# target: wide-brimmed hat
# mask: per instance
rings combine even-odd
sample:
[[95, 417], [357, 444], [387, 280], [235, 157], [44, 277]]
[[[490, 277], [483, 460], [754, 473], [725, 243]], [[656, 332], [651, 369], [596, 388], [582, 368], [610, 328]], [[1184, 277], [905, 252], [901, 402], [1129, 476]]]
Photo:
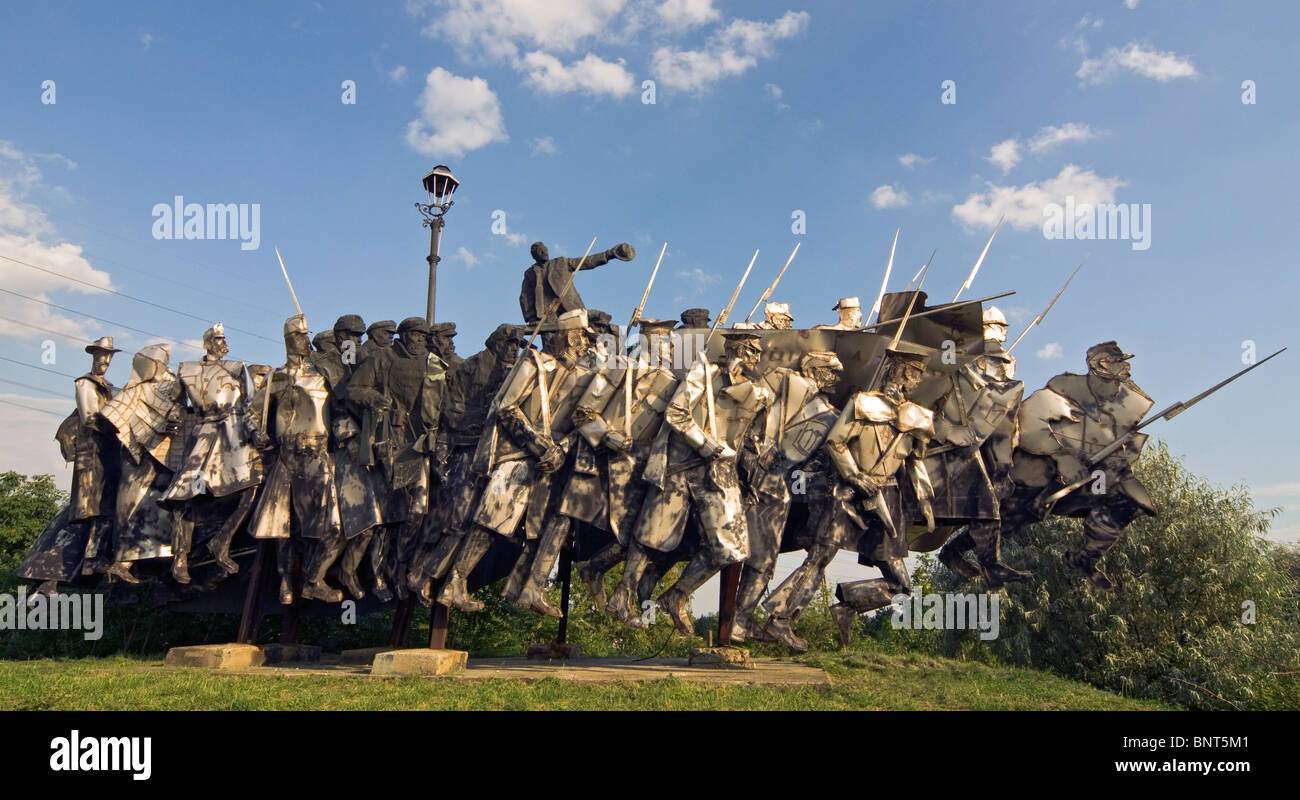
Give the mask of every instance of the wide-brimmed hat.
[[103, 352], [116, 353], [123, 351], [113, 346], [113, 338], [110, 336], [103, 336], [93, 342], [85, 347], [85, 352], [93, 354]]

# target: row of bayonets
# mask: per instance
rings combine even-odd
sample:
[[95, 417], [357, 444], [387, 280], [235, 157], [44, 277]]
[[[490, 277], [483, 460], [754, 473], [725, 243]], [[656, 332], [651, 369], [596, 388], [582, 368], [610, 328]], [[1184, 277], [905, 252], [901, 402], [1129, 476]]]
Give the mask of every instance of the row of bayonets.
[[[890, 347], [897, 347], [908, 319], [954, 309], [962, 293], [971, 286], [1005, 218], [999, 220], [971, 270], [950, 304], [913, 314], [914, 305], [937, 251], [933, 251], [928, 261], [913, 277], [902, 292], [909, 293], [916, 286], [892, 339]], [[1122, 446], [1131, 436], [1158, 419], [1171, 419], [1206, 397], [1288, 349], [1284, 347], [1257, 362], [1241, 370], [1187, 401], [1178, 402], [1138, 423], [1089, 459], [1089, 466], [1099, 463]], [[495, 418], [501, 395], [510, 384], [525, 352], [533, 346], [544, 320], [555, 317], [563, 296], [568, 292], [595, 244], [594, 236], [577, 267], [572, 271], [564, 288], [540, 317], [490, 407], [489, 418]], [[700, 352], [700, 358], [707, 365], [706, 352], [716, 330], [725, 323], [757, 259], [756, 250], [724, 310], [717, 316]], [[876, 322], [860, 329], [871, 330], [896, 321], [881, 322], [880, 315], [883, 299], [891, 273], [900, 229], [896, 229], [881, 286], [867, 317], [876, 316]], [[1086, 260], [1085, 256], [1053, 298], [1007, 349], [1008, 354], [1036, 326], [1040, 324], [1066, 290]], [[630, 331], [639, 321], [666, 251], [666, 241], [662, 247], [640, 302], [633, 312], [625, 330]], [[744, 322], [749, 322], [760, 306], [770, 298], [798, 251], [798, 242], [780, 271], [755, 304]], [[718, 436], [712, 386], [706, 368], [704, 384], [707, 416], [711, 435], [716, 440]], [[622, 382], [626, 409], [632, 406], [633, 370], [627, 369]], [[300, 316], [302, 312], [277, 247], [276, 254], [296, 311]], [[965, 302], [961, 306], [986, 302], [1014, 294], [1010, 291]], [[875, 389], [885, 362], [882, 358], [866, 390]], [[630, 436], [631, 414], [625, 414], [625, 434]], [[1067, 493], [1077, 487], [1068, 485], [1060, 493]], [[268, 407], [271, 392], [266, 391]]]

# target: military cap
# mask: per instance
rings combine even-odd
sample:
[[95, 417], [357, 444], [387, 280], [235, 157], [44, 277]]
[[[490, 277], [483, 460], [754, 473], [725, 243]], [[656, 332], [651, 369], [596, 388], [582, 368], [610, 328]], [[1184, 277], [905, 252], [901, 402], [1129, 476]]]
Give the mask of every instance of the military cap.
[[449, 337], [454, 337], [457, 335], [456, 322], [440, 322], [429, 325], [429, 330], [431, 334]]
[[934, 354], [938, 352], [936, 349], [915, 343], [901, 340], [895, 345], [887, 349], [886, 354], [893, 360], [917, 362], [923, 364], [927, 363]]
[[397, 323], [393, 320], [383, 320], [372, 323], [366, 330], [368, 335], [372, 335], [378, 331], [385, 331], [392, 333], [397, 332]]
[[861, 308], [860, 298], [856, 297], [844, 297], [839, 299], [837, 304], [831, 309], [837, 311], [841, 309], [856, 308]]
[[737, 344], [748, 343], [759, 345], [762, 339], [759, 335], [746, 331], [729, 331], [722, 333], [725, 341]]
[[1007, 319], [1001, 310], [997, 307], [992, 305], [983, 310], [982, 321], [984, 326], [995, 325], [1007, 326]]
[[101, 337], [85, 347], [85, 352], [94, 354], [101, 352], [112, 353], [123, 352], [119, 349], [114, 347], [112, 336]]
[[1091, 363], [1095, 360], [1105, 356], [1121, 360], [1128, 360], [1133, 358], [1133, 354], [1126, 353], [1119, 347], [1115, 341], [1109, 341], [1092, 346], [1088, 349], [1086, 357], [1087, 362]]
[[366, 327], [361, 316], [354, 314], [346, 314], [339, 317], [333, 327], [333, 331], [341, 331], [360, 334], [366, 332]]
[[610, 314], [600, 310], [590, 309], [587, 311], [588, 319], [588, 324], [594, 331], [605, 332], [612, 330], [611, 323], [612, 319]]
[[503, 340], [514, 342], [522, 346], [522, 326], [502, 322], [484, 342], [486, 347], [493, 348], [495, 344]]
[[805, 355], [801, 361], [801, 370], [806, 370], [812, 368], [827, 368], [842, 372], [844, 368], [843, 364], [834, 352], [826, 351], [811, 351]]
[[765, 315], [769, 316], [774, 315], [780, 315], [791, 316], [788, 303], [774, 302], [770, 302], [765, 305], [764, 310]]
[[670, 332], [676, 325], [676, 321], [672, 320], [661, 320], [640, 318], [637, 323], [641, 332], [646, 335], [657, 334], [665, 334]]
[[585, 308], [579, 308], [565, 312], [554, 319], [543, 322], [538, 331], [546, 333], [579, 329], [591, 332], [588, 322], [588, 316]]
[[683, 324], [688, 327], [707, 327], [709, 322], [710, 313], [709, 309], [701, 308], [692, 308], [683, 311], [680, 317]]
[[336, 344], [334, 337], [334, 330], [320, 332], [313, 337], [312, 342], [313, 348], [318, 352], [323, 350], [328, 345]]
[[300, 333], [305, 335], [309, 333], [307, 322], [304, 315], [300, 314], [295, 314], [285, 320], [283, 327], [283, 334], [287, 335], [291, 333]]
[[400, 334], [404, 334], [410, 331], [420, 332], [427, 335], [430, 331], [430, 327], [423, 317], [408, 317], [399, 324], [397, 331]]

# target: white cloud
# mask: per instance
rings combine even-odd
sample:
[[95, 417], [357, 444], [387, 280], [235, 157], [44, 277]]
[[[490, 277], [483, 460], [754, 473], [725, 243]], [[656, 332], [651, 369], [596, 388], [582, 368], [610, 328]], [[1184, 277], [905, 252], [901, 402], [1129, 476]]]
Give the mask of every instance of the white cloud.
[[778, 110], [785, 110], [791, 107], [783, 101], [783, 89], [779, 85], [771, 83], [764, 84], [764, 89], [768, 97], [776, 106]]
[[1124, 4], [1127, 8], [1131, 10], [1135, 9], [1139, 4], [1140, 0], [1124, 0]]
[[419, 98], [420, 118], [408, 123], [406, 141], [416, 152], [435, 157], [457, 157], [495, 142], [508, 141], [498, 96], [489, 87], [487, 81], [479, 77], [465, 79], [437, 66], [427, 76], [426, 85]]
[[528, 241], [528, 237], [526, 234], [518, 233], [507, 233], [505, 236], [508, 242], [513, 246], [522, 246]]
[[1103, 24], [1103, 20], [1100, 18], [1093, 19], [1090, 15], [1085, 13], [1075, 24], [1075, 29], [1081, 29], [1092, 28], [1094, 29], [1101, 28]]
[[582, 59], [566, 66], [556, 57], [547, 53], [538, 51], [528, 53], [516, 66], [525, 76], [525, 82], [547, 94], [555, 94], [580, 91], [599, 96], [622, 97], [637, 91], [637, 84], [631, 73], [626, 69], [624, 61], [610, 62], [589, 53]]
[[404, 83], [408, 73], [407, 68], [403, 65], [399, 65], [391, 70], [387, 71], [388, 78], [395, 83]]
[[[0, 254], [94, 285], [78, 283], [8, 260], [0, 259], [0, 286], [43, 301], [54, 291], [72, 291], [84, 294], [99, 294], [94, 286], [112, 288], [109, 273], [94, 269], [83, 255], [81, 246], [59, 240], [45, 213], [29, 200], [29, 192], [45, 184], [38, 161], [57, 161], [70, 170], [77, 165], [69, 159], [59, 154], [27, 154], [8, 141], [0, 140]], [[45, 328], [79, 338], [89, 338], [86, 323], [60, 315], [50, 307], [8, 294], [0, 294], [0, 315], [26, 324], [0, 320], [0, 334], [30, 339], [50, 335], [29, 326]]]
[[1087, 141], [1103, 135], [1086, 124], [1076, 123], [1067, 123], [1061, 126], [1046, 126], [1040, 129], [1033, 139], [1029, 140], [1028, 147], [1033, 154], [1040, 154], [1056, 146], [1073, 141]]
[[565, 53], [577, 50], [587, 40], [602, 32], [627, 6], [626, 0], [460, 0], [445, 0], [446, 13], [430, 22], [422, 32], [429, 37], [445, 37], [466, 55], [484, 55], [493, 59], [513, 60], [517, 58], [521, 48]]
[[807, 26], [810, 17], [807, 12], [787, 11], [783, 16], [771, 22], [735, 19], [709, 38], [701, 50], [683, 50], [662, 46], [653, 53], [651, 64], [651, 75], [667, 88], [690, 92], [704, 92], [724, 78], [741, 74], [756, 66], [759, 59], [774, 56], [776, 42], [794, 37]]
[[548, 136], [544, 137], [530, 139], [528, 143], [529, 151], [531, 156], [553, 156], [558, 154], [558, 149], [555, 145], [553, 137]]
[[909, 198], [907, 192], [896, 186], [882, 185], [873, 190], [869, 200], [876, 209], [882, 209], [904, 207], [909, 204]]
[[1058, 359], [1062, 357], [1063, 353], [1063, 348], [1061, 344], [1055, 342], [1051, 342], [1035, 352], [1036, 356], [1041, 359], [1048, 360]]
[[673, 304], [677, 305], [700, 295], [711, 287], [720, 283], [722, 278], [720, 274], [708, 272], [698, 267], [687, 270], [679, 270], [676, 275], [678, 279], [675, 284], [681, 293], [674, 297]]
[[459, 246], [452, 258], [463, 263], [467, 269], [473, 269], [479, 262], [479, 258], [472, 253], [469, 249], [464, 246]]
[[712, 0], [665, 0], [654, 9], [662, 23], [671, 29], [682, 30], [701, 26], [718, 20], [721, 16], [720, 12], [712, 6]]
[[908, 153], [898, 156], [897, 160], [904, 168], [911, 169], [918, 165], [923, 166], [927, 166], [935, 162], [935, 157], [924, 157], [914, 153]]
[[156, 40], [156, 37], [152, 34], [141, 30], [138, 35], [139, 40], [146, 50], [151, 46], [152, 42]]
[[1020, 144], [1017, 139], [1011, 138], [992, 146], [990, 153], [985, 159], [999, 167], [1003, 174], [1007, 173], [1021, 161]]
[[1125, 70], [1163, 83], [1180, 78], [1195, 78], [1198, 74], [1191, 60], [1179, 56], [1172, 52], [1163, 52], [1134, 43], [1130, 43], [1123, 48], [1110, 48], [1098, 59], [1085, 58], [1075, 74], [1082, 86], [1097, 85], [1111, 80]]
[[1044, 208], [1051, 203], [1064, 205], [1067, 197], [1074, 197], [1074, 205], [1108, 203], [1114, 202], [1116, 189], [1127, 184], [1122, 179], [1100, 177], [1090, 170], [1083, 170], [1071, 163], [1065, 166], [1057, 176], [1040, 182], [1032, 182], [1019, 186], [1003, 186], [988, 184], [987, 191], [973, 194], [952, 209], [953, 216], [966, 227], [974, 229], [992, 229], [999, 218], [1005, 216], [1007, 224], [1019, 230], [1040, 229], [1044, 221]]

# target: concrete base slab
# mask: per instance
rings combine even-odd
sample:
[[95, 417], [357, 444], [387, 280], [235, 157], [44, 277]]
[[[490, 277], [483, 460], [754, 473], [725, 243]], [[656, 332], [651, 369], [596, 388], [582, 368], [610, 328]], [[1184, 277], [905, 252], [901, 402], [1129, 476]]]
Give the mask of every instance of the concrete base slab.
[[526, 650], [526, 658], [533, 660], [567, 660], [580, 659], [582, 655], [582, 649], [579, 645], [567, 643], [534, 644]]
[[270, 665], [304, 662], [316, 662], [320, 660], [321, 650], [319, 646], [296, 644], [280, 644], [267, 644], [262, 647], [265, 657], [265, 664]]
[[692, 650], [689, 659], [689, 665], [693, 667], [720, 669], [754, 669], [748, 650], [732, 646], [719, 647], [697, 648]]
[[438, 676], [454, 674], [464, 670], [467, 662], [468, 655], [467, 651], [449, 650], [434, 650], [426, 648], [391, 650], [375, 655], [370, 674], [377, 676], [406, 675], [425, 675]]
[[167, 652], [164, 662], [165, 666], [182, 667], [201, 667], [213, 669], [243, 669], [262, 666], [266, 660], [262, 648], [249, 644], [228, 643], [177, 647], [172, 648]]
[[388, 652], [394, 649], [392, 646], [378, 646], [374, 647], [343, 650], [339, 659], [339, 663], [343, 665], [371, 665], [376, 655], [383, 652]]

